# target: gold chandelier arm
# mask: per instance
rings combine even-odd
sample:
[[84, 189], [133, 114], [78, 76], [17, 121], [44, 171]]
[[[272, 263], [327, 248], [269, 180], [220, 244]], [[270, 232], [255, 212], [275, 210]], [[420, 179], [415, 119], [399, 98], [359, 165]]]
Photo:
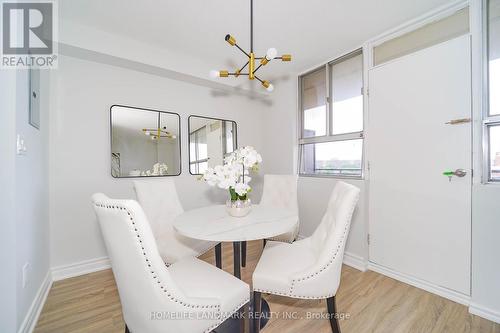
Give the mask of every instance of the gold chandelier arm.
[[275, 57], [274, 59], [279, 59], [285, 62], [288, 62], [292, 60], [292, 55], [290, 54], [285, 54], [279, 57]]
[[250, 58], [250, 55], [245, 51], [237, 44], [234, 44], [234, 46], [235, 46], [243, 53], [249, 58]]
[[235, 72], [233, 73], [228, 73], [228, 76], [237, 76], [235, 77], [242, 75], [246, 76], [250, 74], [248, 73], [242, 73]]
[[249, 61], [247, 61], [245, 65], [244, 65], [239, 69], [240, 73], [243, 69], [247, 68], [246, 67], [249, 63]]
[[262, 62], [254, 71], [255, 74], [263, 65]]
[[250, 58], [250, 55], [240, 47], [237, 43], [235, 38], [229, 34], [228, 33], [225, 37], [225, 41], [229, 43], [231, 46], [235, 46], [248, 57]]
[[255, 78], [256, 79], [260, 82], [263, 83], [264, 81], [258, 77], [256, 75]]

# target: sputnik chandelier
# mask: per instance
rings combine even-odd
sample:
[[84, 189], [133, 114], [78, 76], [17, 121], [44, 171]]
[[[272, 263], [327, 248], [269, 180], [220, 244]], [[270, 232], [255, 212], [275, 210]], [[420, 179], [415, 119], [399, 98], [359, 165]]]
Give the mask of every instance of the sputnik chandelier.
[[142, 131], [146, 136], [150, 137], [153, 141], [157, 140], [157, 142], [161, 138], [163, 138], [176, 139], [176, 135], [171, 133], [168, 131], [166, 126], [161, 127], [160, 111], [159, 113], [158, 111], [157, 123], [157, 127], [155, 128], [143, 128]]
[[[210, 73], [212, 77], [227, 77], [232, 76], [236, 77], [243, 76], [248, 76], [249, 80], [257, 79], [267, 91], [271, 92], [274, 88], [273, 86], [269, 81], [260, 79], [255, 73], [263, 66], [267, 65], [272, 59], [278, 59], [284, 62], [290, 62], [292, 57], [290, 54], [285, 54], [281, 56], [277, 57], [277, 50], [274, 48], [269, 48], [264, 57], [256, 57], [253, 48], [253, 0], [250, 0], [250, 52], [248, 53], [238, 45], [235, 38], [228, 33], [225, 37], [226, 42], [237, 48], [247, 56], [249, 60], [240, 68], [235, 70], [235, 72], [230, 72], [226, 70], [222, 70], [218, 71], [214, 70]], [[248, 65], [248, 72], [242, 72]], [[256, 68], [256, 61], [260, 62]]]

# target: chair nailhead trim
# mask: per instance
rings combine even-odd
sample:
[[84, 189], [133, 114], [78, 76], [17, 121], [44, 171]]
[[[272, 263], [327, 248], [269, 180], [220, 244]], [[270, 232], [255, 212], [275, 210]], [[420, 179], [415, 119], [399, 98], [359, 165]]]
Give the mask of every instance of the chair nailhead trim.
[[[199, 252], [196, 256], [198, 258], [200, 256], [201, 256], [210, 250], [215, 247], [215, 245], [211, 245], [206, 248], [205, 248], [200, 251]], [[175, 263], [176, 262], [169, 262], [165, 261], [165, 264], [167, 267]]]
[[[220, 304], [210, 305], [202, 305], [185, 303], [174, 297], [171, 293], [167, 293], [167, 297], [176, 302], [186, 307], [195, 308], [211, 308], [216, 309], [220, 317]], [[96, 207], [103, 208], [124, 210], [130, 218], [130, 221], [132, 221], [132, 225], [135, 226], [135, 222], [131, 213], [126, 207], [106, 205], [102, 203], [95, 202], [94, 204]], [[145, 252], [142, 252], [148, 267], [152, 267], [151, 266]], [[134, 227], [134, 231], [140, 243], [142, 243], [138, 230]], [[161, 289], [166, 293], [167, 291], [166, 286], [161, 285], [161, 281], [157, 280], [157, 284], [160, 284]], [[151, 271], [153, 279], [157, 279], [157, 276], [155, 276], [153, 271]], [[217, 327], [220, 323], [211, 328], [206, 331], [207, 332], [211, 331], [213, 328]]]
[[208, 328], [204, 333], [206, 333], [210, 332], [217, 327], [234, 313], [238, 310], [244, 305], [248, 303], [249, 303], [250, 299], [247, 299], [231, 311], [229, 312], [227, 316], [223, 317], [219, 317], [219, 321], [215, 324]]
[[[345, 237], [346, 239], [347, 232], [350, 226], [350, 221], [351, 221], [354, 210], [357, 204], [357, 200], [354, 200], [354, 204], [351, 207], [349, 215], [350, 216], [349, 223], [346, 223], [345, 228], [344, 226], [344, 231], [340, 239], [340, 241], [335, 251], [335, 252], [329, 262], [318, 271], [314, 273], [304, 277], [295, 279], [292, 279], [292, 283], [291, 285], [289, 294], [291, 295], [293, 294], [293, 290], [295, 286], [295, 283], [298, 282], [304, 281], [312, 278], [318, 275], [327, 269], [335, 260], [341, 248], [343, 248]], [[331, 296], [325, 296], [324, 298], [332, 297], [333, 295]]]
[[[322, 299], [329, 298], [335, 296], [335, 294], [330, 294], [323, 296], [305, 296], [297, 295], [293, 293], [296, 282], [304, 281], [309, 279], [315, 277], [327, 269], [335, 260], [341, 248], [344, 244], [347, 232], [350, 226], [350, 222], [345, 225], [344, 232], [340, 239], [340, 243], [339, 243], [331, 260], [324, 266], [320, 270], [316, 272], [301, 278], [293, 279], [288, 293], [284, 292], [254, 288], [254, 291], [273, 294], [283, 296], [304, 299]], [[355, 200], [355, 204], [351, 207], [349, 216], [353, 217], [352, 216], [354, 211], [357, 204], [357, 200]]]
[[252, 290], [263, 293], [278, 295], [281, 296], [297, 298], [302, 299], [323, 299], [332, 297], [336, 295], [337, 294], [331, 294], [324, 296], [307, 296], [294, 294], [290, 294], [288, 293], [275, 291], [262, 289], [258, 288], [256, 288]]

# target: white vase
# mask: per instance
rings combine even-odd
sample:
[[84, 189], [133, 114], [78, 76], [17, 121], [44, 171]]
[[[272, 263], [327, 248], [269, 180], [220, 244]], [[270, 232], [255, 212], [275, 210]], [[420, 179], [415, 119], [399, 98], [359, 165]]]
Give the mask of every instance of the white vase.
[[237, 200], [233, 201], [229, 199], [226, 203], [226, 210], [228, 214], [234, 217], [243, 217], [249, 214], [251, 210], [251, 201], [250, 199], [242, 200]]

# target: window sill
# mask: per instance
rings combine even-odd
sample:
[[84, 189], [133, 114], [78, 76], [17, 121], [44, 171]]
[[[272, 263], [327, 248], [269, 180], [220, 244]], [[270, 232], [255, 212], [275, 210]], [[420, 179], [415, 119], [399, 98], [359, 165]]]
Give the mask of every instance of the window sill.
[[314, 178], [326, 178], [337, 179], [356, 180], [360, 180], [360, 181], [364, 180], [364, 177], [362, 176], [357, 176], [339, 175], [319, 174], [309, 174], [299, 173], [299, 177]]

